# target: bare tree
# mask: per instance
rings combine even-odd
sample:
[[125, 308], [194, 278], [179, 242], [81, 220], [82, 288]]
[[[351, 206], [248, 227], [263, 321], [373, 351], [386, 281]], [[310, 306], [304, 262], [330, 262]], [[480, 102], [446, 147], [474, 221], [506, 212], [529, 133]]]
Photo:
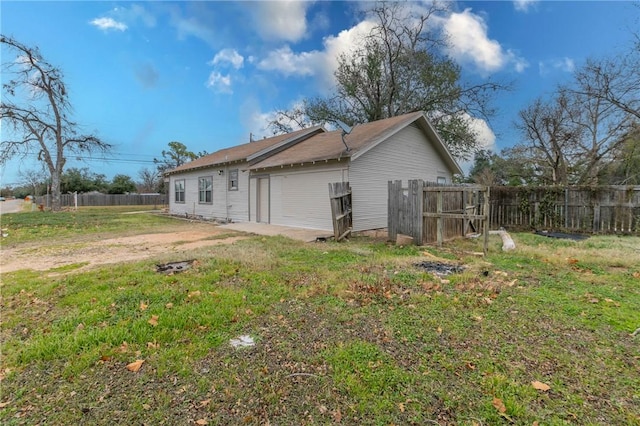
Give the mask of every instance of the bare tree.
[[[300, 120], [300, 111], [292, 111], [279, 115], [286, 120], [293, 119], [299, 123], [319, 124], [339, 120], [351, 125], [374, 121], [420, 110], [425, 111], [452, 152], [460, 158], [468, 158], [477, 148], [477, 138], [472, 126], [472, 117], [487, 119], [495, 113], [490, 104], [494, 93], [508, 89], [509, 85], [489, 81], [478, 84], [465, 84], [461, 79], [461, 70], [441, 49], [447, 45], [447, 38], [441, 33], [432, 30], [435, 26], [430, 24], [442, 10], [443, 2], [434, 1], [429, 4], [398, 2], [375, 3], [368, 12], [369, 19], [376, 24], [352, 51], [338, 57], [338, 67], [335, 73], [336, 83], [335, 93], [325, 98], [307, 99], [302, 106], [307, 118]], [[281, 120], [275, 120], [274, 130], [286, 129]]]
[[30, 169], [28, 170], [20, 171], [19, 176], [20, 180], [25, 187], [30, 187], [33, 191], [33, 195], [36, 196], [41, 195], [38, 190], [46, 185], [47, 175], [44, 169]]
[[601, 97], [582, 94], [570, 89], [560, 89], [563, 97], [571, 104], [570, 109], [573, 113], [570, 117], [576, 132], [582, 137], [575, 141], [575, 149], [577, 154], [573, 168], [576, 184], [599, 184], [598, 177], [605, 165], [613, 159], [612, 155], [620, 144], [624, 142], [624, 137], [632, 123], [632, 115]]
[[569, 183], [570, 171], [578, 156], [577, 146], [582, 136], [580, 128], [574, 124], [578, 113], [567, 99], [566, 94], [561, 92], [550, 101], [544, 101], [540, 98], [536, 100], [529, 106], [519, 112], [519, 121], [515, 123], [516, 128], [520, 131], [523, 138], [522, 142], [516, 146], [516, 150], [529, 152], [530, 156], [537, 160], [537, 166], [542, 173], [546, 168], [549, 172], [549, 179], [551, 184], [565, 185]]
[[139, 182], [138, 187], [138, 192], [146, 193], [157, 192], [159, 188], [160, 184], [160, 176], [157, 170], [153, 170], [148, 168], [142, 168], [138, 173]]
[[[79, 125], [71, 119], [72, 108], [61, 70], [47, 62], [41, 55], [38, 49], [26, 46], [12, 38], [0, 34], [0, 42], [3, 48], [15, 54], [10, 61], [3, 62], [3, 95], [0, 107], [0, 118], [3, 124], [3, 136], [0, 145], [0, 163], [4, 164], [15, 156], [24, 157], [31, 154], [36, 154], [39, 161], [43, 162], [51, 176], [52, 210], [60, 210], [60, 180], [69, 154], [78, 154], [96, 151], [107, 151], [111, 147], [94, 135], [79, 134]], [[3, 54], [3, 59], [12, 56]]]
[[572, 90], [579, 94], [609, 104], [640, 120], [640, 40], [627, 54], [612, 58], [598, 59], [588, 59], [584, 66], [577, 70], [575, 74], [576, 85]]

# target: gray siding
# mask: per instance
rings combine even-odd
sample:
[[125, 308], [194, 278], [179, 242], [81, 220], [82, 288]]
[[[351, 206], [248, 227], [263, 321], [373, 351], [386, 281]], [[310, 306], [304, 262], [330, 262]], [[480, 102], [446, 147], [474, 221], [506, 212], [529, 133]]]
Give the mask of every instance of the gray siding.
[[330, 165], [315, 165], [300, 167], [279, 169], [270, 173], [270, 188], [271, 200], [270, 207], [271, 218], [270, 222], [274, 224], [332, 231], [331, 209], [329, 199], [328, 183], [335, 182], [348, 181], [348, 174], [347, 161]]
[[388, 180], [401, 180], [406, 183], [409, 179], [421, 179], [435, 182], [439, 176], [444, 177], [449, 184], [452, 178], [452, 174], [425, 135], [416, 125], [412, 124], [352, 161], [349, 170], [349, 179], [352, 190], [353, 214], [353, 227], [355, 231], [383, 228], [387, 227], [387, 216]]
[[[248, 221], [248, 203], [249, 185], [248, 172], [242, 172], [242, 168], [246, 168], [246, 163], [239, 163], [229, 166], [208, 168], [174, 175], [170, 175], [169, 190], [169, 206], [171, 214], [182, 215], [197, 215], [209, 219], [240, 221]], [[198, 202], [198, 178], [211, 175], [213, 179], [213, 186], [212, 203], [207, 204]], [[185, 203], [175, 203], [175, 180], [185, 179]], [[228, 191], [228, 184], [229, 170], [238, 169], [238, 191]]]

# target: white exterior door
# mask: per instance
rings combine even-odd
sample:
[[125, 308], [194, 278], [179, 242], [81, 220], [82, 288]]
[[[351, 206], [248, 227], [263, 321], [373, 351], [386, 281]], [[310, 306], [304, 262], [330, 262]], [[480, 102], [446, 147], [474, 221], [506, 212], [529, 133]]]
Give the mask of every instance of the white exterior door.
[[269, 223], [270, 219], [269, 198], [269, 191], [270, 187], [269, 182], [269, 177], [263, 178], [257, 178], [256, 199], [256, 222], [261, 223]]

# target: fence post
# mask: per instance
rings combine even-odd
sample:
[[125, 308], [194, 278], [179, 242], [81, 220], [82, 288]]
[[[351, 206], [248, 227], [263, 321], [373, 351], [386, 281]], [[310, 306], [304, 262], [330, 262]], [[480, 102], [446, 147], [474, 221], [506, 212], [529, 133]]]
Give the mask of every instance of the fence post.
[[388, 181], [388, 241], [396, 241], [398, 232], [399, 219], [400, 203], [402, 195], [402, 181], [396, 181]]
[[600, 204], [598, 201], [595, 205], [594, 203], [593, 212], [593, 231], [594, 233], [599, 232], [600, 228], [600, 212], [601, 214], [600, 208]]
[[443, 198], [442, 189], [440, 188], [437, 192], [436, 208], [436, 212], [438, 215], [436, 220], [437, 226], [436, 230], [437, 238], [437, 243], [440, 248], [443, 244], [443, 219], [441, 215], [443, 206]]
[[486, 191], [485, 194], [483, 210], [483, 214], [485, 217], [483, 227], [483, 240], [484, 238], [483, 247], [483, 252], [486, 257], [488, 250], [488, 245], [489, 231], [490, 223], [489, 225], [490, 202], [490, 186], [485, 186]]
[[409, 180], [408, 199], [408, 207], [410, 218], [409, 220], [410, 224], [410, 235], [413, 239], [416, 245], [423, 245], [422, 225], [423, 219], [423, 190], [424, 184], [422, 180]]

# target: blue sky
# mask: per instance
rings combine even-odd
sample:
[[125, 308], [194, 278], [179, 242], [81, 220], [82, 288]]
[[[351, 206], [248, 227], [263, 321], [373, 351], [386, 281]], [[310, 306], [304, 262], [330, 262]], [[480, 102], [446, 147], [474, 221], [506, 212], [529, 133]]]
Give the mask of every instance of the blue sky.
[[[185, 2], [49, 1], [1, 1], [1, 32], [31, 46], [38, 46], [46, 59], [63, 70], [77, 121], [115, 147], [106, 161], [98, 158], [83, 161], [71, 160], [66, 167], [87, 167], [110, 178], [122, 172], [137, 180], [138, 171], [144, 167], [153, 168], [152, 158], [159, 157], [170, 141], [180, 141], [193, 151], [212, 151], [248, 141], [250, 132], [257, 138], [271, 135], [265, 126], [274, 110], [288, 108], [304, 98], [329, 94], [338, 53], [344, 52], [370, 25], [362, 11], [372, 3], [323, 1], [309, 2], [227, 2], [209, 1]], [[551, 93], [557, 83], [569, 80], [572, 70], [589, 57], [598, 57], [623, 51], [631, 45], [631, 33], [639, 29], [640, 7], [632, 2], [598, 1], [469, 1], [447, 2], [448, 11], [433, 19], [433, 24], [449, 32], [452, 47], [445, 52], [461, 65], [464, 77], [471, 80], [498, 79], [515, 82], [515, 89], [494, 99], [499, 114], [489, 123], [475, 121], [485, 146], [498, 151], [519, 141], [512, 124], [520, 110], [537, 97]], [[19, 172], [40, 167], [29, 159], [9, 161], [0, 174], [1, 186], [20, 183]]]

